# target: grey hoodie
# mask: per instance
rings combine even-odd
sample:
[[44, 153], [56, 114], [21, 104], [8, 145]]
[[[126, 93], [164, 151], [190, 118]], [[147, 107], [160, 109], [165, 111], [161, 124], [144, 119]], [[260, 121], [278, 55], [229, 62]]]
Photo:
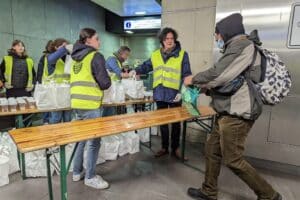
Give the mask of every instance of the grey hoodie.
[[[95, 80], [99, 86], [101, 90], [105, 90], [109, 88], [111, 85], [111, 81], [105, 67], [105, 60], [103, 56], [103, 55], [98, 52], [94, 55], [94, 57], [91, 63], [92, 73]], [[78, 43], [78, 42], [74, 44], [73, 51], [71, 55], [72, 59], [76, 61], [80, 61], [89, 53], [96, 50], [93, 48], [84, 44]]]
[[[254, 44], [244, 34], [244, 30], [241, 18], [238, 14], [233, 16], [230, 16], [224, 19], [217, 24], [216, 30], [223, 36], [223, 33], [226, 37], [223, 56], [217, 61], [213, 67], [203, 72], [197, 74], [193, 79], [193, 84], [205, 86], [206, 88], [210, 89], [210, 94], [212, 98], [212, 106], [219, 114], [232, 115], [247, 119], [254, 120], [258, 118], [262, 111], [262, 107], [261, 102], [258, 101], [256, 97], [256, 91], [253, 84], [245, 80], [243, 84], [237, 92], [231, 96], [226, 96], [215, 93], [214, 88], [225, 85], [237, 77], [245, 71], [249, 72], [248, 68], [252, 62], [254, 54]], [[260, 71], [249, 71], [251, 79], [259, 79], [260, 75]], [[254, 63], [254, 67], [260, 65], [260, 57], [258, 53]], [[236, 27], [233, 29], [230, 27], [232, 26]], [[239, 28], [236, 26], [242, 26]]]

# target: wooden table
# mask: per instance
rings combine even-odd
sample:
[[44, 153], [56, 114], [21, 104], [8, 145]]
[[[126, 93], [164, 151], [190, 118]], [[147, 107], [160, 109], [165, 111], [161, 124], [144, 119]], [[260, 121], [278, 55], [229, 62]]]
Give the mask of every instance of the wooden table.
[[61, 169], [60, 173], [61, 191], [61, 199], [68, 199], [67, 190], [67, 183], [66, 179], [69, 167], [74, 154], [74, 151], [70, 160], [66, 166], [65, 147], [68, 144], [121, 133], [140, 129], [155, 126], [178, 122], [183, 122], [182, 152], [184, 157], [186, 128], [186, 121], [197, 118], [201, 119], [202, 118], [206, 119], [210, 117], [213, 119], [216, 113], [211, 107], [201, 106], [199, 108], [201, 115], [200, 117], [191, 116], [185, 108], [186, 107], [181, 107], [151, 111], [106, 117], [76, 121], [71, 122], [33, 127], [11, 130], [9, 132], [19, 151], [23, 153], [29, 152], [37, 150], [46, 149], [47, 157], [48, 186], [50, 199], [53, 199], [52, 186], [52, 181], [50, 171], [50, 163], [47, 149], [54, 147], [59, 147], [60, 151], [60, 163]]
[[[12, 111], [6, 112], [0, 112], [0, 117], [3, 116], [15, 116], [16, 127], [17, 129], [25, 127], [23, 115], [29, 115], [41, 113], [52, 112], [62, 111], [71, 110], [71, 108], [67, 108], [49, 109], [28, 108], [24, 110], [19, 110], [11, 112]], [[154, 101], [153, 100], [139, 99], [137, 100], [126, 100], [125, 102], [119, 103], [103, 103], [102, 106], [105, 107], [122, 107], [130, 105], [139, 105], [148, 104], [149, 106], [149, 110], [152, 110]], [[24, 180], [26, 177], [26, 172], [25, 157], [24, 153], [22, 153], [18, 152], [18, 159], [22, 177]], [[125, 111], [121, 111], [121, 113], [125, 113]], [[151, 147], [151, 141], [150, 143], [150, 149]], [[30, 118], [31, 116], [27, 117]]]

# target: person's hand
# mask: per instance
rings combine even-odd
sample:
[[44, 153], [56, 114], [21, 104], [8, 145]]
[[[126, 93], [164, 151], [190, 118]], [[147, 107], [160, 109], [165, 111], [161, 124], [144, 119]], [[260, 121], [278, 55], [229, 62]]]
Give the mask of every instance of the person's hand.
[[0, 79], [0, 87], [1, 89], [4, 85], [2, 81]]
[[123, 72], [122, 74], [121, 72], [121, 77], [124, 78], [129, 78], [130, 77], [129, 73], [125, 72]]
[[135, 75], [134, 78], [135, 76], [135, 80], [139, 81], [140, 79], [140, 75]]
[[56, 48], [55, 46], [56, 50], [66, 46], [67, 44], [65, 41], [63, 44], [57, 47]]
[[66, 45], [65, 46], [65, 47], [69, 54], [71, 54], [73, 50], [73, 44], [68, 44]]
[[184, 81], [184, 85], [187, 86], [192, 85], [192, 81], [193, 77], [192, 75], [185, 77]]
[[179, 93], [178, 92], [173, 101], [174, 102], [180, 102], [182, 97], [183, 96]]
[[136, 75], [136, 71], [135, 70], [131, 70], [129, 73], [129, 77], [135, 77]]

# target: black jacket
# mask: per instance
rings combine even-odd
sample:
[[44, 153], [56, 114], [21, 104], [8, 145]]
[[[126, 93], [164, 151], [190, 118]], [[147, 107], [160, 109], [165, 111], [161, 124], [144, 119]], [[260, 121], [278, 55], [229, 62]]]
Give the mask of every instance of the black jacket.
[[[106, 70], [105, 65], [105, 60], [103, 56], [103, 55], [98, 52], [97, 52], [92, 60], [91, 66], [92, 68], [92, 73], [95, 80], [99, 86], [101, 90], [105, 90], [109, 88], [111, 85], [111, 81], [109, 76]], [[95, 49], [89, 46], [76, 42], [73, 48], [73, 51], [71, 55], [72, 59], [76, 61], [80, 61], [89, 53], [93, 51], [97, 51]]]
[[[16, 55], [18, 54], [10, 53], [8, 55], [13, 57], [13, 63], [12, 80], [12, 84], [13, 88], [18, 89], [26, 88], [28, 80], [28, 73], [26, 59], [28, 57], [24, 56], [23, 57]], [[5, 68], [5, 63], [4, 58], [0, 66], [0, 80], [4, 82], [5, 82], [5, 76], [4, 78]], [[33, 85], [35, 82], [35, 73], [34, 66], [32, 70], [33, 78]]]

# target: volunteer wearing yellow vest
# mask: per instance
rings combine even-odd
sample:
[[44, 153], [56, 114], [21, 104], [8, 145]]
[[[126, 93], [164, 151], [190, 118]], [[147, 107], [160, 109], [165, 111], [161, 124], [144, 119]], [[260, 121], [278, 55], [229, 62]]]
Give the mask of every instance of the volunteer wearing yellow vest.
[[[113, 56], [111, 56], [106, 60], [106, 64], [105, 65], [108, 72], [111, 78], [111, 81], [118, 81], [122, 79], [123, 78], [129, 78], [129, 76], [128, 72], [122, 72], [122, 65], [128, 58], [130, 54], [130, 48], [126, 46], [121, 46], [117, 52], [113, 53]], [[103, 109], [103, 116], [111, 116], [117, 114], [117, 108], [115, 107], [106, 107], [104, 108]], [[119, 109], [123, 110], [122, 108]]]
[[[53, 41], [51, 40], [50, 39], [47, 43], [43, 52], [43, 54], [39, 60], [38, 66], [37, 75], [36, 81], [40, 84], [42, 83], [43, 76], [45, 65], [45, 64], [47, 61], [47, 57], [51, 52], [52, 45]], [[50, 117], [50, 112], [45, 112], [47, 113], [43, 113], [43, 123], [48, 125]]]
[[130, 48], [126, 46], [121, 46], [117, 52], [116, 52], [106, 60], [106, 67], [108, 71], [112, 81], [122, 80], [120, 79], [123, 78], [127, 78], [129, 77], [128, 73], [126, 73], [122, 72], [122, 63], [124, 63], [128, 58], [130, 54]]
[[[71, 106], [78, 120], [102, 117], [101, 116], [100, 110], [103, 96], [103, 90], [107, 89], [111, 86], [111, 81], [105, 67], [105, 61], [103, 56], [97, 52], [100, 46], [98, 35], [94, 29], [89, 28], [85, 28], [80, 31], [79, 39], [74, 46], [72, 54], [73, 62], [71, 70], [71, 77], [70, 81], [71, 85]], [[104, 189], [109, 187], [109, 184], [98, 175], [97, 176], [95, 171], [100, 145], [100, 138], [81, 142], [80, 142], [74, 156], [73, 173], [73, 181], [79, 181], [84, 177], [84, 184], [95, 189]], [[83, 169], [83, 156], [85, 145], [87, 145], [86, 169], [84, 176]]]
[[8, 55], [4, 57], [0, 67], [0, 87], [6, 87], [6, 97], [12, 97], [31, 96], [31, 91], [33, 90], [35, 77], [34, 64], [33, 60], [29, 57], [27, 55], [23, 41], [18, 40], [14, 40], [11, 49], [8, 50]]
[[[156, 102], [158, 109], [168, 108], [181, 106], [181, 101], [180, 88], [185, 78], [191, 76], [191, 72], [188, 54], [183, 50], [181, 48], [180, 44], [177, 40], [177, 34], [175, 30], [171, 28], [165, 28], [160, 32], [159, 38], [162, 48], [154, 51], [151, 56], [151, 58], [143, 63], [142, 65], [135, 69], [137, 74], [146, 74], [153, 71], [153, 97]], [[171, 154], [176, 158], [180, 159], [179, 143], [180, 133], [181, 126], [180, 123], [173, 123], [171, 131]], [[162, 137], [162, 149], [156, 153], [156, 157], [167, 155], [169, 151], [169, 130], [168, 125], [162, 125], [160, 129]], [[135, 73], [132, 72], [128, 74]]]
[[[72, 51], [72, 44], [68, 44], [67, 40], [63, 38], [56, 38], [50, 45], [49, 49], [50, 53], [45, 56], [44, 59], [44, 65], [42, 73], [42, 79], [41, 79], [43, 83], [46, 83], [52, 80], [53, 81], [57, 83], [65, 83], [63, 82], [69, 83], [70, 75], [64, 73], [64, 64], [66, 56], [66, 55], [71, 53]], [[58, 111], [56, 112], [52, 112], [50, 113], [49, 124], [53, 124], [61, 122], [67, 122], [71, 121], [72, 116], [72, 112], [70, 111]]]

